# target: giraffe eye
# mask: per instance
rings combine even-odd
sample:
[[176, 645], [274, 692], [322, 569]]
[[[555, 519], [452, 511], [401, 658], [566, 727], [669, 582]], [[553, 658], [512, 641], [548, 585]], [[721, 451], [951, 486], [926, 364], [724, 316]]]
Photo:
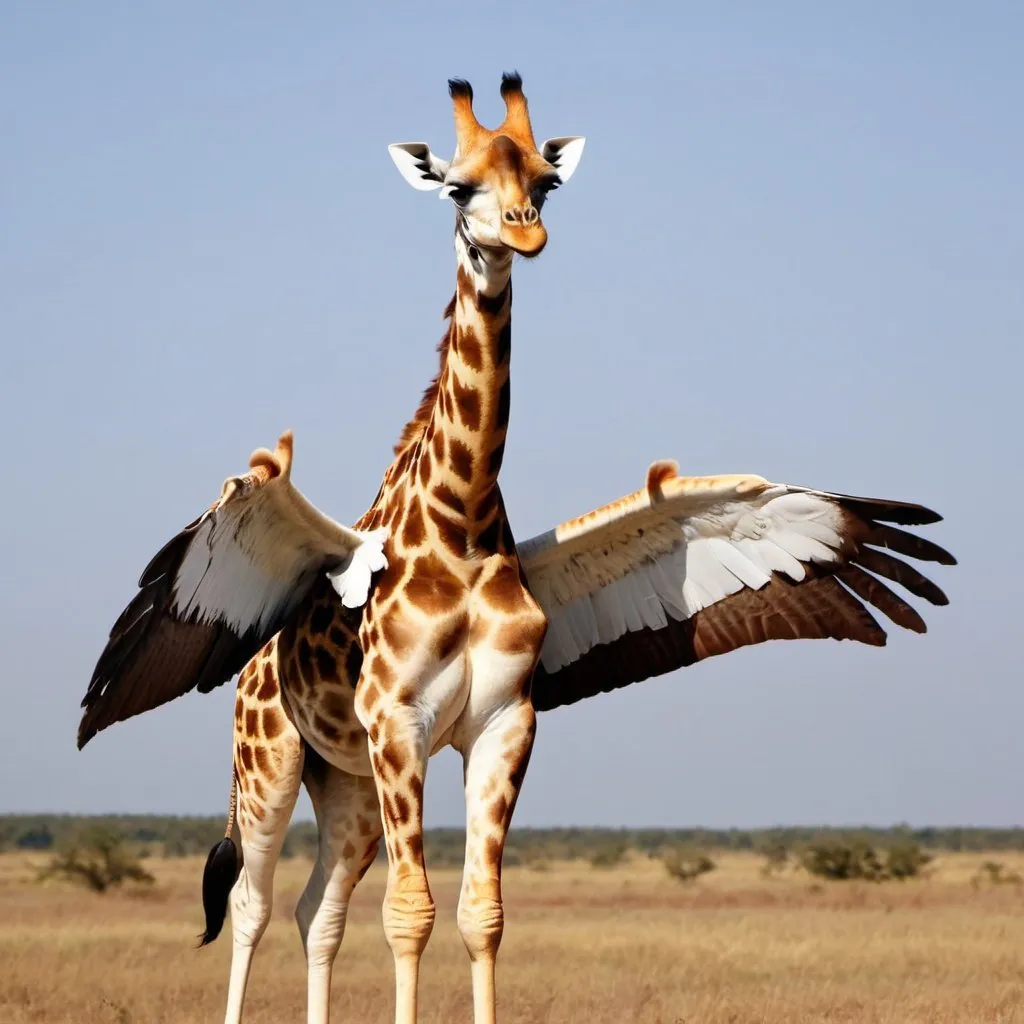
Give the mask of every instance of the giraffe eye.
[[462, 207], [466, 206], [475, 193], [475, 189], [470, 186], [461, 184], [451, 184], [445, 186], [441, 192], [441, 198], [450, 198], [458, 207]]

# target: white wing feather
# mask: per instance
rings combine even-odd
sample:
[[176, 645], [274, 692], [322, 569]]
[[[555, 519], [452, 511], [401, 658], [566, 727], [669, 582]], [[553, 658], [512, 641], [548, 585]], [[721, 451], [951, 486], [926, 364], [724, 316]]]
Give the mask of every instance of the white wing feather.
[[172, 612], [181, 618], [202, 622], [222, 622], [239, 635], [251, 629], [265, 632], [317, 570], [325, 571], [346, 607], [359, 607], [366, 601], [373, 572], [387, 567], [383, 549], [388, 531], [357, 532], [320, 513], [290, 482], [292, 435], [285, 434], [274, 454], [262, 450], [253, 455], [251, 474], [226, 480], [220, 500], [200, 518], [174, 579]]
[[759, 476], [677, 477], [675, 463], [658, 463], [651, 467], [646, 488], [519, 545], [519, 554], [531, 589], [549, 618], [549, 630], [542, 650], [541, 665], [550, 674], [576, 661], [596, 646], [613, 643], [627, 632], [664, 629], [671, 621], [681, 622], [743, 590], [760, 591], [777, 575], [799, 584], [807, 578], [807, 564], [839, 566], [850, 543], [848, 523], [839, 495], [770, 483]]
[[388, 531], [357, 532], [332, 520], [313, 506], [291, 483], [292, 435], [281, 436], [275, 453], [262, 449], [252, 454], [249, 473], [226, 480], [219, 501], [160, 550], [141, 576], [138, 593], [116, 622], [96, 666], [83, 705], [85, 711], [78, 731], [80, 747], [101, 729], [173, 699], [193, 689], [205, 691], [228, 680], [284, 624], [322, 572], [326, 574], [346, 607], [357, 608], [366, 601], [373, 573], [387, 566], [384, 549]]

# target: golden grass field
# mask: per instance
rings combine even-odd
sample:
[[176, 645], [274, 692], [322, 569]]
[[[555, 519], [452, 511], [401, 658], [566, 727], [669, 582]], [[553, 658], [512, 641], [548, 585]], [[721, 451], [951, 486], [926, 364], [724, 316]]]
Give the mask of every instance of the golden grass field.
[[[925, 880], [887, 884], [814, 883], [800, 872], [766, 880], [754, 856], [721, 855], [716, 872], [686, 886], [670, 879], [659, 863], [637, 858], [618, 868], [602, 870], [578, 862], [544, 869], [510, 868], [505, 872], [506, 930], [499, 962], [499, 1013], [502, 1024], [537, 1022], [711, 1024], [834, 1022], [1024, 1022], [1024, 893], [1019, 886], [973, 887], [970, 882], [984, 856], [940, 855]], [[228, 931], [206, 950], [192, 948], [202, 920], [198, 897], [202, 860], [148, 861], [158, 880], [154, 894], [94, 896], [68, 886], [31, 881], [41, 859], [10, 854], [0, 857], [0, 1024], [208, 1024], [221, 1019], [230, 955]], [[392, 1019], [391, 960], [378, 918], [385, 872], [378, 863], [357, 890], [335, 976], [333, 1020], [385, 1024]], [[247, 1002], [248, 1022], [304, 1022], [304, 960], [291, 914], [310, 865], [294, 859], [280, 865], [274, 918], [258, 952]], [[430, 874], [439, 914], [422, 972], [421, 1021], [470, 1021], [471, 1010], [468, 962], [454, 923], [459, 874], [438, 869]], [[998, 855], [1008, 868], [1024, 873], [1024, 857]]]

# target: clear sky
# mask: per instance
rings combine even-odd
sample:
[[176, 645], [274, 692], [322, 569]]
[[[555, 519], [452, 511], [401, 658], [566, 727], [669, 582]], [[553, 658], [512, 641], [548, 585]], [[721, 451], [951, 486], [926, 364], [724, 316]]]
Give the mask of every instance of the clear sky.
[[[77, 754], [78, 705], [109, 629], [150, 556], [286, 426], [296, 429], [295, 481], [324, 511], [350, 522], [372, 501], [394, 440], [436, 367], [435, 349], [454, 279], [450, 208], [404, 183], [386, 155], [389, 141], [425, 140], [447, 157], [454, 145], [446, 78], [469, 77], [482, 121], [500, 120], [500, 71], [521, 70], [537, 136], [587, 135], [581, 168], [544, 211], [551, 238], [544, 256], [515, 270], [512, 425], [502, 481], [516, 534], [523, 539], [639, 486], [652, 459], [677, 457], [686, 473], [755, 472], [783, 482], [924, 502], [948, 517], [927, 534], [955, 552], [962, 565], [934, 571], [952, 606], [925, 610], [929, 635], [892, 635], [884, 651], [824, 642], [759, 646], [543, 716], [516, 824], [1020, 823], [1024, 678], [1021, 668], [1021, 424], [1024, 251], [1024, 10], [1018, 3], [446, 4], [176, 3], [4, 4], [0, 10], [0, 416], [3, 433], [0, 811], [223, 813], [229, 792], [232, 687], [190, 697], [104, 733]], [[450, 750], [433, 760], [427, 786], [429, 823], [461, 822], [460, 761]]]

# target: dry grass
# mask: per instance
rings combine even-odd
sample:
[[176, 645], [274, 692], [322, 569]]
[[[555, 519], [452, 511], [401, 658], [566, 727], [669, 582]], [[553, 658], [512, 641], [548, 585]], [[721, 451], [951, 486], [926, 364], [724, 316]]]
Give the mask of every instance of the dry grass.
[[[1020, 1022], [1024, 1023], [1024, 894], [1018, 886], [974, 889], [970, 881], [984, 857], [963, 855], [939, 857], [928, 879], [904, 884], [810, 883], [805, 875], [762, 879], [757, 858], [720, 857], [718, 871], [687, 887], [670, 880], [659, 864], [638, 859], [611, 871], [578, 864], [554, 866], [548, 870], [508, 869], [505, 881], [507, 927], [499, 965], [499, 1007], [503, 1024], [538, 1022], [738, 1024], [819, 1022]], [[30, 881], [37, 858], [0, 856], [0, 1024], [184, 1024], [221, 1019], [231, 947], [227, 935], [203, 952], [191, 948], [201, 923], [198, 900], [201, 860], [150, 861], [159, 883], [154, 896], [98, 895]], [[357, 892], [335, 976], [334, 1017], [339, 1022], [389, 1022], [392, 1014], [391, 963], [378, 918], [384, 872], [376, 865]], [[279, 868], [275, 917], [258, 953], [247, 1005], [249, 1023], [304, 1021], [304, 964], [291, 913], [309, 866], [292, 860]], [[453, 921], [459, 878], [454, 871], [434, 871], [431, 880], [440, 913], [423, 966], [422, 1021], [446, 1022], [471, 1019], [468, 963]], [[1024, 873], [1024, 858], [1001, 857], [1010, 868]]]

